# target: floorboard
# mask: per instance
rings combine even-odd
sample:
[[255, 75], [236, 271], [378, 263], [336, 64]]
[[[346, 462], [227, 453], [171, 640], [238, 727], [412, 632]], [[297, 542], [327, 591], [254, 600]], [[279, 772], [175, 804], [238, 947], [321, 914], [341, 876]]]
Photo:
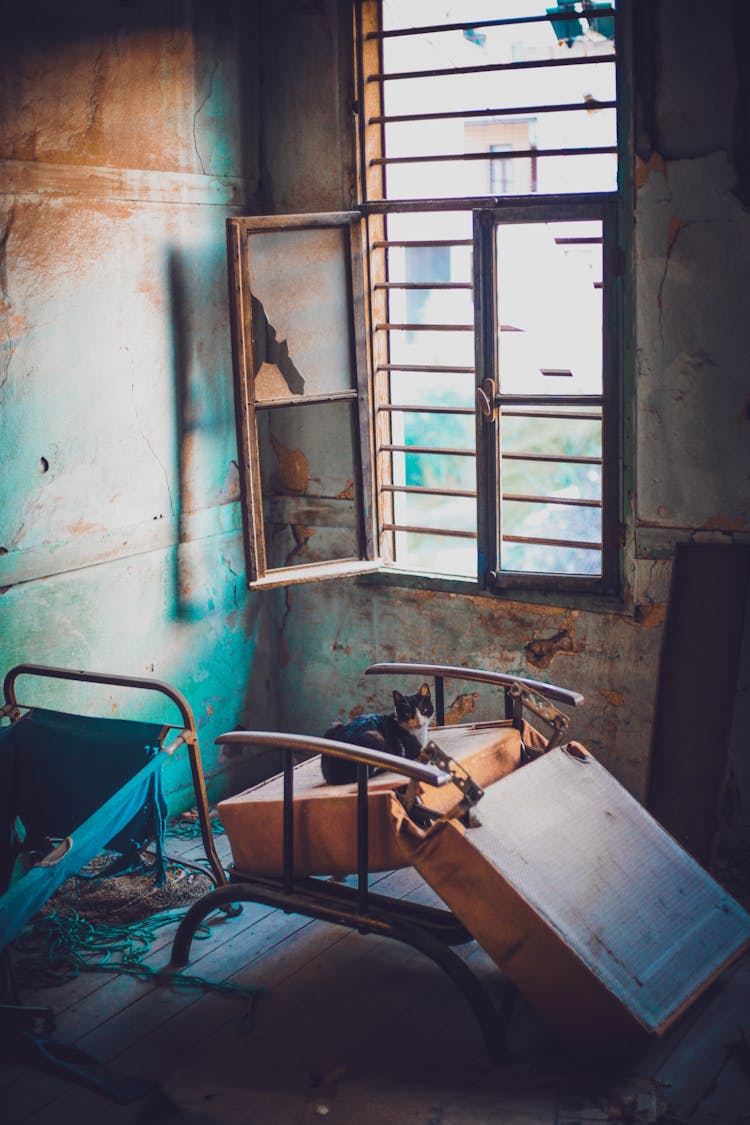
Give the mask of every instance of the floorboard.
[[[1, 1118], [5, 1125], [54, 1125], [73, 1120], [95, 1125], [182, 1121], [199, 1125], [303, 1125], [324, 1120], [331, 1125], [578, 1125], [632, 1121], [650, 1125], [749, 1125], [750, 1101], [750, 954], [720, 979], [663, 1041], [634, 1061], [614, 1060], [606, 1073], [554, 1036], [523, 998], [515, 1006], [509, 1028], [510, 1058], [496, 1067], [486, 1060], [480, 1033], [462, 993], [435, 964], [403, 943], [247, 903], [238, 917], [210, 916], [210, 936], [193, 944], [188, 972], [209, 981], [261, 988], [254, 1001], [203, 988], [179, 989], [122, 974], [85, 973], [62, 987], [26, 992], [25, 1001], [51, 1003], [58, 1019], [57, 1041], [85, 1050], [116, 1074], [151, 1084], [150, 1089], [130, 1104], [119, 1104], [94, 1091], [6, 1059], [0, 1067]], [[376, 877], [378, 892], [434, 905], [434, 895], [411, 868]], [[459, 951], [499, 1005], [505, 992], [501, 973], [473, 941]], [[158, 968], [167, 966], [176, 922], [161, 933], [146, 962]], [[199, 844], [171, 839], [168, 850], [174, 858], [200, 860]], [[221, 861], [229, 859], [225, 837], [216, 837]]]

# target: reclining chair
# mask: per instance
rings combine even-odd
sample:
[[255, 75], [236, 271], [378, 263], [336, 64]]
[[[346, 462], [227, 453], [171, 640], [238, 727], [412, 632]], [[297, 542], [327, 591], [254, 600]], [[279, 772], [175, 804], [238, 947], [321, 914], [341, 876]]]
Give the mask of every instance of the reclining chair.
[[[596, 1052], [636, 1050], [666, 1031], [707, 985], [750, 945], [750, 916], [668, 836], [633, 797], [577, 742], [564, 742], [569, 719], [553, 703], [576, 708], [584, 700], [579, 694], [536, 681], [475, 669], [403, 663], [372, 665], [367, 674], [435, 676], [436, 724], [420, 761], [412, 761], [337, 741], [275, 732], [236, 730], [219, 736], [217, 743], [273, 746], [286, 753], [283, 773], [218, 804], [234, 858], [228, 884], [211, 891], [191, 907], [179, 925], [172, 949], [172, 966], [187, 965], [192, 938], [203, 919], [216, 908], [246, 900], [406, 942], [434, 960], [463, 992], [479, 1024], [490, 1060], [505, 1058], [508, 1005], [497, 1011], [455, 947], [477, 939], [503, 972], [560, 1034]], [[494, 722], [444, 726], [444, 680], [462, 679], [503, 688], [506, 715]], [[446, 906], [429, 908], [372, 892], [369, 874], [412, 864]], [[324, 753], [357, 763], [357, 783], [325, 786], [316, 754]], [[523, 718], [525, 709], [551, 729], [547, 738]], [[356, 872], [355, 887], [329, 880]], [[294, 765], [294, 754], [316, 755]]]

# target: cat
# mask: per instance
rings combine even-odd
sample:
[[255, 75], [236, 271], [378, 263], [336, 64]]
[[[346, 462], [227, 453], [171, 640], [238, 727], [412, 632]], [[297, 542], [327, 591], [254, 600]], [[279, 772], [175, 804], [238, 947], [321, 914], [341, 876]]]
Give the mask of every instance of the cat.
[[[326, 731], [323, 737], [371, 749], [386, 751], [400, 757], [416, 759], [427, 742], [427, 733], [434, 711], [429, 685], [425, 682], [416, 693], [404, 695], [397, 690], [393, 691], [394, 711], [380, 714], [361, 714], [345, 724], [337, 720]], [[357, 763], [323, 754], [321, 756], [321, 768], [326, 784], [339, 785], [357, 780]], [[379, 771], [378, 767], [370, 766], [368, 771], [371, 776]]]

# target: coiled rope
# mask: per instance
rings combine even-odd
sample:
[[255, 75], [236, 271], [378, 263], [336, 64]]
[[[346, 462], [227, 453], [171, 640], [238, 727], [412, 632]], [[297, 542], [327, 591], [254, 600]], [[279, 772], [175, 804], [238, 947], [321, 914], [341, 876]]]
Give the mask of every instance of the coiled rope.
[[[65, 906], [46, 914], [38, 914], [14, 944], [17, 956], [14, 960], [14, 969], [21, 987], [41, 988], [58, 986], [68, 982], [83, 972], [101, 972], [124, 973], [143, 980], [153, 980], [168, 984], [177, 990], [208, 989], [246, 1000], [252, 999], [260, 990], [227, 982], [213, 982], [199, 976], [156, 968], [144, 962], [161, 929], [180, 920], [185, 909], [167, 911], [140, 922], [117, 926], [88, 921], [74, 907]], [[204, 922], [196, 931], [195, 940], [207, 940], [211, 935], [211, 928]]]
[[[163, 911], [138, 921], [115, 924], [90, 921], [69, 903], [59, 908], [41, 912], [34, 917], [14, 943], [14, 972], [21, 988], [36, 989], [59, 986], [73, 980], [82, 972], [124, 973], [140, 979], [165, 983], [177, 990], [197, 989], [214, 991], [247, 1001], [255, 998], [263, 989], [226, 982], [214, 982], [200, 976], [153, 967], [145, 962], [162, 929], [181, 920], [189, 906]], [[201, 833], [197, 817], [188, 816], [170, 821], [166, 835], [190, 840]], [[169, 857], [169, 868], [204, 873], [201, 867]], [[205, 920], [195, 932], [194, 940], [207, 940], [213, 932]], [[217, 817], [210, 820], [212, 834], [224, 833], [223, 827]]]

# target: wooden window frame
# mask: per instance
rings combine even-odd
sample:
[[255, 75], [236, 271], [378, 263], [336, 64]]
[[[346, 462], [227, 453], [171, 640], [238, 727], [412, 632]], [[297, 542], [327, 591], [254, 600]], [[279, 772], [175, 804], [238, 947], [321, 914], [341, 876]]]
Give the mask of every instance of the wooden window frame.
[[[494, 234], [496, 221], [551, 221], [583, 216], [601, 218], [604, 230], [603, 265], [602, 508], [602, 573], [593, 576], [499, 570], [498, 543], [499, 484], [497, 469], [498, 425], [496, 415], [488, 425], [477, 410], [477, 580], [436, 574], [416, 574], [396, 566], [391, 569], [392, 581], [415, 579], [418, 584], [495, 593], [523, 590], [544, 595], [577, 593], [620, 597], [622, 589], [622, 425], [621, 404], [624, 349], [622, 308], [624, 301], [623, 202], [628, 129], [619, 86], [622, 77], [623, 11], [618, 7], [617, 100], [599, 105], [617, 111], [620, 166], [617, 191], [582, 194], [391, 200], [386, 193], [385, 127], [388, 119], [383, 108], [382, 81], [368, 81], [366, 76], [384, 73], [379, 0], [355, 0], [355, 11], [360, 209], [368, 218], [368, 253], [371, 324], [386, 322], [387, 273], [373, 261], [372, 244], [383, 240], [387, 215], [392, 212], [470, 210], [474, 215], [474, 244], [475, 370], [477, 390], [496, 373], [496, 292]], [[388, 465], [378, 456], [376, 490], [378, 500], [381, 555], [388, 562], [393, 563], [393, 533], [383, 530], [393, 523], [391, 483]], [[374, 378], [374, 408], [388, 400], [383, 376], [377, 373], [389, 365], [387, 333], [378, 340], [370, 339]], [[389, 414], [381, 409], [376, 415], [376, 450], [388, 443]], [[528, 109], [543, 112], [554, 107], [534, 106]], [[484, 114], [519, 112], [493, 109]], [[459, 116], [447, 113], [424, 117]], [[561, 104], [560, 109], [582, 108]]]
[[[248, 585], [254, 588], [269, 588], [368, 572], [379, 566], [375, 553], [371, 413], [364, 317], [363, 251], [360, 213], [344, 212], [308, 215], [240, 217], [227, 219], [227, 243], [236, 417], [244, 539]], [[349, 292], [345, 294], [353, 384], [347, 392], [257, 399], [255, 387], [254, 335], [259, 329], [253, 318], [249, 238], [258, 233], [316, 230], [336, 227], [344, 232], [349, 257], [344, 266]], [[357, 557], [281, 567], [269, 567], [264, 521], [258, 424], [258, 413], [266, 409], [302, 407], [335, 401], [350, 401], [356, 409], [356, 423], [352, 437], [353, 463], [359, 470], [355, 502], [359, 553]]]

